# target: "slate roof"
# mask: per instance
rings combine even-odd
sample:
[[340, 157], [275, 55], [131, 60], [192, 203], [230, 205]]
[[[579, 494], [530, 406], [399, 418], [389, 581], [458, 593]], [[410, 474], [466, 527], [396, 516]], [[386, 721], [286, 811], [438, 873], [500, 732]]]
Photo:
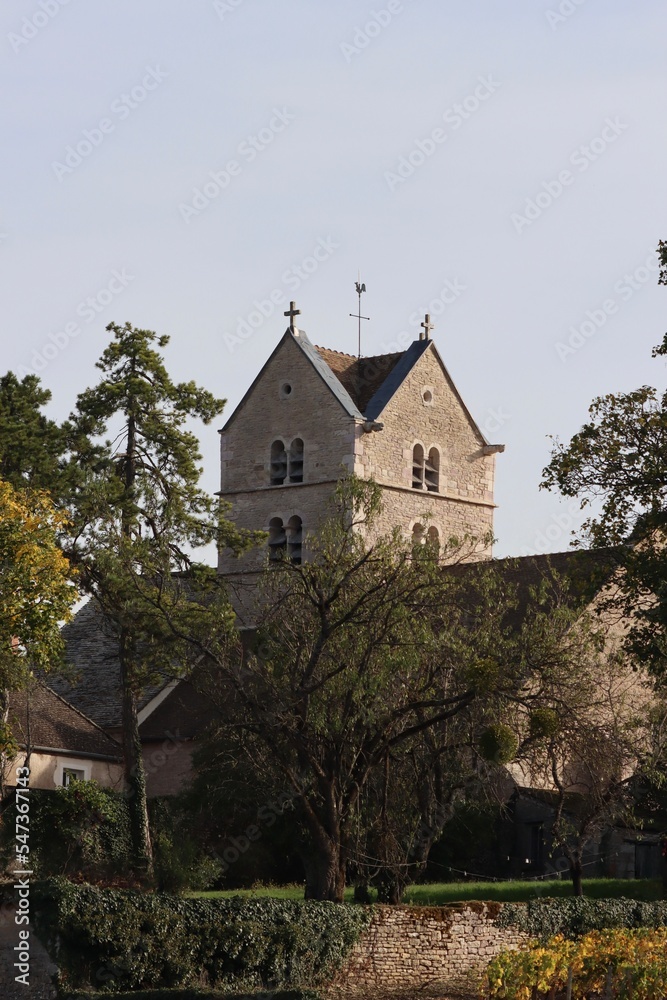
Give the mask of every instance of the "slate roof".
[[[111, 622], [104, 616], [96, 602], [91, 599], [62, 630], [66, 646], [65, 655], [69, 674], [65, 677], [49, 677], [49, 686], [58, 694], [104, 729], [113, 729], [121, 727], [121, 696], [120, 667], [118, 657], [118, 641]], [[164, 686], [171, 678], [165, 677], [163, 682], [146, 689], [138, 702], [138, 709], [143, 708]]]
[[14, 737], [20, 745], [25, 746], [29, 736], [32, 747], [62, 751], [71, 755], [91, 756], [121, 761], [121, 746], [92, 721], [42, 683], [36, 683], [31, 689], [9, 693], [9, 723]]

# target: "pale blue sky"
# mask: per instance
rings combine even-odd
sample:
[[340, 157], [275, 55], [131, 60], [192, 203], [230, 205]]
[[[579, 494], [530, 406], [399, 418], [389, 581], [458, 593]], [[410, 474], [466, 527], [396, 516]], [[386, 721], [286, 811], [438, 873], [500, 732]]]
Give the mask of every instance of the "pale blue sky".
[[[567, 439], [581, 424], [594, 394], [665, 382], [663, 363], [650, 360], [650, 349], [664, 334], [667, 292], [644, 265], [667, 232], [665, 217], [665, 6], [663, 0], [513, 0], [379, 0], [375, 4], [349, 0], [226, 0], [125, 0], [8, 2], [0, 13], [3, 142], [0, 229], [3, 370], [40, 367], [57, 416], [66, 415], [77, 393], [95, 380], [94, 363], [107, 342], [106, 323], [126, 321], [172, 335], [167, 361], [176, 379], [193, 378], [228, 400], [228, 415], [283, 332], [282, 306], [258, 324], [254, 303], [279, 292], [297, 299], [310, 340], [337, 350], [355, 351], [356, 270], [367, 284], [363, 353], [378, 353], [418, 330], [414, 315], [431, 308], [438, 348], [474, 416], [492, 441], [508, 446], [497, 462], [497, 555], [567, 548], [572, 507], [537, 489], [552, 433]], [[217, 432], [212, 427], [201, 432], [207, 487], [218, 488]], [[235, 342], [240, 320], [256, 324], [251, 337]], [[235, 160], [223, 191], [210, 180]], [[532, 221], [525, 221], [526, 201], [541, 194]], [[589, 318], [588, 337], [568, 338]], [[80, 143], [81, 162], [66, 152]], [[317, 268], [307, 259], [319, 244]]]

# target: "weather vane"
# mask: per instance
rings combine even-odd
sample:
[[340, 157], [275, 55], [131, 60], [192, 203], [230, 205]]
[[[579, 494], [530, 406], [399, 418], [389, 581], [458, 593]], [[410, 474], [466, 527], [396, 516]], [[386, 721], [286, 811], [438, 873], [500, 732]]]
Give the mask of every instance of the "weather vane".
[[358, 319], [358, 358], [361, 358], [361, 320], [369, 320], [371, 317], [361, 316], [361, 295], [366, 292], [366, 285], [357, 280], [355, 286], [359, 301], [357, 314], [348, 314], [352, 317]]

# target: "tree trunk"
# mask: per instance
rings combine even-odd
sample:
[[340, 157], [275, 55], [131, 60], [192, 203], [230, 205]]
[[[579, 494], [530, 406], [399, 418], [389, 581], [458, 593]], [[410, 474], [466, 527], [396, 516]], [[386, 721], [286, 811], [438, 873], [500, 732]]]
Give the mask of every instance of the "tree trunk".
[[145, 777], [136, 703], [129, 676], [128, 651], [129, 638], [125, 633], [121, 632], [119, 644], [119, 655], [121, 671], [122, 699], [122, 733], [125, 786], [130, 817], [132, 844], [135, 865], [139, 873], [148, 877], [152, 876], [153, 860], [148, 815]]
[[334, 839], [320, 826], [314, 828], [314, 821], [309, 821], [313, 841], [313, 854], [304, 859], [304, 866], [306, 874], [306, 883], [305, 898], [321, 901], [343, 902], [346, 878], [346, 851], [340, 838]]
[[576, 856], [570, 860], [570, 872], [573, 885], [573, 892], [575, 896], [584, 896], [582, 879], [583, 875], [583, 869], [580, 857]]

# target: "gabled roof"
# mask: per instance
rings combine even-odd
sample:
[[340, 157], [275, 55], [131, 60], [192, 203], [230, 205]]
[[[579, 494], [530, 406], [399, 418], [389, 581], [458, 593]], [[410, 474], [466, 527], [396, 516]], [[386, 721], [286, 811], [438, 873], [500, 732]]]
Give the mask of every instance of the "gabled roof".
[[67, 754], [120, 761], [122, 756], [120, 745], [112, 739], [95, 723], [42, 683], [36, 683], [29, 689], [9, 693], [9, 722], [13, 736], [23, 748], [29, 743], [37, 751], [41, 749], [55, 750]]
[[[121, 726], [122, 707], [120, 669], [118, 654], [118, 637], [111, 622], [103, 613], [95, 600], [91, 599], [62, 630], [65, 643], [65, 659], [72, 673], [71, 677], [48, 677], [49, 686], [58, 694], [104, 729], [115, 729]], [[160, 683], [147, 687], [136, 705], [140, 711], [172, 678], [166, 676]]]
[[221, 429], [221, 433], [227, 429], [248, 400], [262, 377], [265, 370], [287, 341], [291, 341], [299, 347], [348, 414], [356, 419], [363, 420], [363, 415], [346, 389], [333, 372], [318, 350], [312, 344], [303, 330], [298, 330], [295, 334], [288, 328], [229, 418]]
[[456, 397], [472, 428], [483, 444], [488, 443], [464, 403], [438, 353], [432, 340], [416, 340], [403, 352], [360, 358], [326, 348], [313, 345], [304, 331], [287, 329], [236, 408], [220, 431], [225, 431], [248, 400], [269, 364], [287, 341], [291, 340], [305, 355], [346, 412], [356, 420], [376, 420], [422, 356], [431, 348], [453, 393]]
[[216, 713], [210, 698], [201, 694], [190, 680], [181, 680], [140, 726], [140, 733], [142, 740], [163, 740], [168, 737], [178, 740], [190, 740], [201, 736], [205, 730], [216, 718]]

